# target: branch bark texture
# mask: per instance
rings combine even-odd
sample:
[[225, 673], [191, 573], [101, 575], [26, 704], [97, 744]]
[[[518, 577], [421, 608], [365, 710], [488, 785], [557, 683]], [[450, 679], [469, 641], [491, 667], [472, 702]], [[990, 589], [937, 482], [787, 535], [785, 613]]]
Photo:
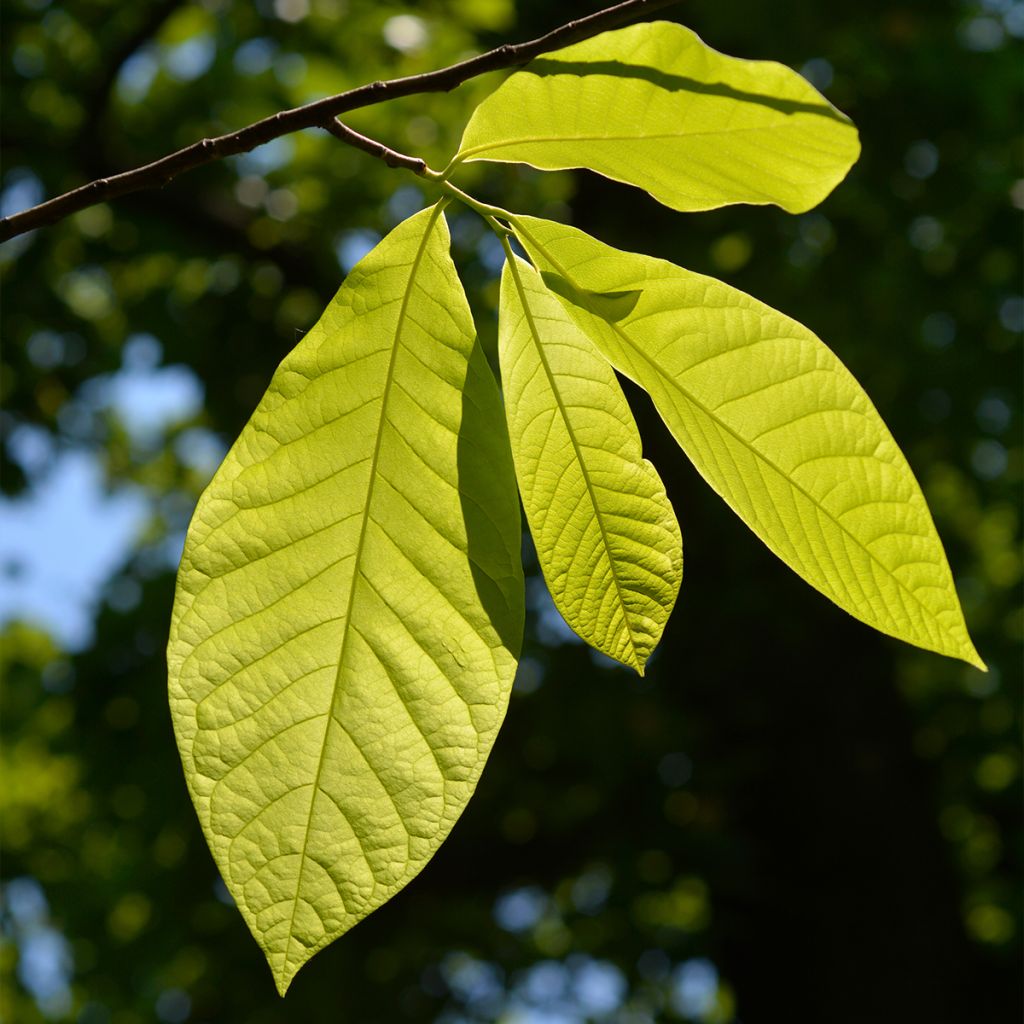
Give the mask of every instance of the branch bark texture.
[[[540, 54], [575, 43], [673, 4], [677, 0], [629, 0], [567, 23], [536, 39], [516, 44], [506, 44], [469, 59], [432, 72], [371, 83], [305, 105], [280, 112], [231, 133], [199, 141], [145, 165], [115, 175], [100, 178], [40, 204], [0, 220], [0, 242], [34, 229], [53, 224], [80, 210], [134, 191], [163, 186], [184, 172], [236, 154], [247, 152], [273, 139], [308, 127], [323, 127], [345, 141], [384, 159], [391, 152], [368, 140], [345, 128], [338, 132], [335, 118], [352, 110], [411, 95], [451, 90], [472, 78], [488, 72], [521, 66]], [[392, 163], [422, 173], [426, 166], [416, 158], [403, 158]]]

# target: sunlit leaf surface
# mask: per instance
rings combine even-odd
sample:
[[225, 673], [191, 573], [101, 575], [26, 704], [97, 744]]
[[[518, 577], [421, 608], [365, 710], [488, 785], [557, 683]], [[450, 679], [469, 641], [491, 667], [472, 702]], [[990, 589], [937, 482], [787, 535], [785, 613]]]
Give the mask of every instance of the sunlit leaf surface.
[[532, 267], [518, 258], [506, 264], [502, 279], [499, 321], [499, 347], [506, 411], [520, 489], [540, 563], [555, 603], [568, 623], [583, 638], [604, 653], [640, 671], [659, 640], [678, 593], [682, 571], [682, 544], [679, 528], [656, 469], [643, 457], [637, 427], [611, 366], [575, 324]]
[[[923, 496], [909, 466], [866, 394], [835, 355], [809, 329], [726, 284], [650, 257], [616, 250], [573, 228], [530, 217], [516, 218], [517, 233], [572, 317], [619, 370], [646, 389], [672, 433], [704, 477], [766, 544], [802, 577], [848, 612], [883, 632], [925, 648], [982, 665], [968, 635], [946, 558]], [[608, 292], [639, 291], [637, 304], [620, 319], [608, 318], [601, 303]]]
[[447, 251], [448, 227], [436, 207], [404, 221], [355, 268], [319, 322], [281, 364], [263, 400], [197, 506], [181, 565], [169, 649], [171, 703], [179, 747], [195, 805], [225, 882], [269, 961], [282, 994], [301, 964], [404, 886], [435, 852], [467, 803], [505, 713], [521, 637], [523, 613], [519, 515], [512, 463], [496, 383], [475, 339], [468, 306]]
[[641, 187], [664, 204], [681, 211], [706, 210], [733, 203], [776, 204], [794, 213], [816, 206], [843, 178], [860, 153], [856, 128], [799, 74], [777, 63], [730, 58], [706, 46], [692, 31], [673, 23], [655, 22], [611, 31], [536, 59], [509, 78], [473, 112], [454, 162], [485, 160], [527, 163], [542, 169], [589, 168], [612, 179]]

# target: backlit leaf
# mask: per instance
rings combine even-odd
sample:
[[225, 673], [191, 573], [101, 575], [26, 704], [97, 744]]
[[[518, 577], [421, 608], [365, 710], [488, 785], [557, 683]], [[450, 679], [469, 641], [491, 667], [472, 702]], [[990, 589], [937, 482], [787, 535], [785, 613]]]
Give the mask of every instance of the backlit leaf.
[[473, 112], [453, 164], [474, 160], [522, 162], [547, 170], [587, 167], [609, 178], [643, 188], [661, 202], [681, 212], [710, 209], [733, 203], [776, 204], [794, 213], [816, 206], [840, 182], [860, 154], [856, 128], [799, 74], [775, 62], [734, 59], [707, 47], [691, 30], [667, 22], [652, 22], [608, 32], [534, 60], [511, 76]]
[[282, 994], [304, 962], [403, 887], [436, 851], [471, 796], [506, 709], [524, 622], [518, 511], [513, 467], [496, 383], [477, 343], [466, 300], [447, 251], [448, 229], [436, 206], [403, 222], [354, 269], [316, 326], [281, 364], [265, 396], [197, 506], [180, 569], [169, 648], [170, 698], [179, 747], [194, 803], [224, 880], [265, 953]]
[[[768, 546], [808, 582], [853, 615], [885, 633], [983, 667], [968, 636], [946, 558], [922, 494], [909, 466], [866, 394], [835, 355], [807, 328], [734, 288], [651, 257], [618, 251], [575, 229], [532, 217], [515, 217], [516, 231], [536, 265], [552, 280], [560, 277], [564, 308], [618, 369], [647, 390], [670, 430], [704, 477]], [[634, 289], [641, 293], [633, 310], [620, 321], [606, 319], [593, 306], [593, 296]]]
[[499, 353], [509, 433], [520, 489], [540, 563], [556, 606], [568, 623], [587, 643], [640, 672], [659, 639], [678, 593], [682, 571], [682, 544], [679, 528], [656, 469], [642, 457], [639, 433], [611, 366], [573, 322], [533, 268], [520, 259], [506, 263], [500, 290]]

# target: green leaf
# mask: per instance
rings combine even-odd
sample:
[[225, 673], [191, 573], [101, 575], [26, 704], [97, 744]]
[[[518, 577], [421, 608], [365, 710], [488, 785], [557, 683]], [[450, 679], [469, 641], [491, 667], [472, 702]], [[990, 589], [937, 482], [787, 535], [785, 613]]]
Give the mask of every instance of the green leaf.
[[640, 672], [659, 640], [678, 593], [682, 572], [682, 543], [678, 524], [656, 469], [641, 455], [641, 441], [633, 418], [611, 366], [573, 322], [530, 265], [514, 257], [505, 266], [501, 286], [499, 322], [499, 353], [507, 419], [519, 486], [540, 563], [556, 606], [570, 626], [593, 647]]
[[267, 957], [281, 994], [307, 959], [392, 896], [417, 874], [448, 834], [475, 787], [506, 709], [522, 633], [523, 605], [519, 512], [513, 468], [497, 385], [476, 340], [468, 306], [449, 256], [447, 225], [437, 206], [403, 222], [354, 269], [318, 323], [281, 365], [259, 406], [198, 504], [180, 568], [168, 654], [172, 713], [185, 772], [197, 811], [224, 880]]
[[778, 63], [735, 59], [707, 47], [693, 32], [673, 23], [653, 22], [611, 31], [539, 58], [509, 78], [474, 110], [452, 165], [471, 160], [523, 162], [545, 170], [587, 167], [609, 178], [640, 187], [666, 205], [681, 211], [706, 210], [733, 203], [776, 204], [791, 212], [803, 212], [819, 203], [844, 177], [860, 153], [856, 128], [800, 75]]
[[[563, 300], [564, 307], [618, 370], [646, 389], [677, 441], [709, 483], [771, 549], [808, 582], [855, 617], [896, 638], [984, 667], [970, 641], [943, 549], [919, 487], [903, 455], [863, 390], [835, 355], [807, 328], [734, 288], [651, 257], [618, 251], [575, 229], [534, 218], [516, 216], [513, 227], [536, 265], [551, 277], [561, 277], [560, 296], [576, 293], [577, 302]], [[615, 323], [589, 310], [592, 294], [635, 289], [642, 293], [630, 315]]]

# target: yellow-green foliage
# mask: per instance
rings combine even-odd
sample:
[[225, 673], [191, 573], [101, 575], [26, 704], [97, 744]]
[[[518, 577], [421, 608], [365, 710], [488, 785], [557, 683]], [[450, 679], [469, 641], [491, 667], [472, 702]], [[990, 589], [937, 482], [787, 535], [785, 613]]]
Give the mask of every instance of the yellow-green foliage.
[[[660, 478], [647, 461], [615, 370], [647, 390], [675, 438], [710, 484], [774, 552], [836, 604], [886, 634], [982, 666], [968, 635], [942, 547], [913, 473], [866, 395], [834, 354], [805, 327], [728, 285], [649, 257], [615, 250], [573, 228], [484, 206], [448, 179], [467, 160], [521, 161], [548, 169], [584, 166], [642, 188], [676, 210], [768, 201], [797, 212], [818, 203], [843, 177], [859, 152], [855, 129], [798, 75], [778, 65], [723, 58], [681, 27], [655, 22], [603, 35], [535, 61], [479, 105], [449, 171], [432, 177], [448, 198], [402, 223], [356, 266], [316, 326], [282, 363], [260, 405], [198, 504], [181, 565], [169, 649], [171, 704], [180, 751], [196, 808], [227, 886], [266, 954], [282, 994], [306, 960], [400, 890], [438, 849], [471, 796], [505, 713], [522, 635], [524, 608], [516, 479], [542, 568], [557, 607], [578, 634], [604, 653], [642, 672], [674, 606], [682, 574], [681, 533]], [[498, 332], [503, 398], [481, 349], [451, 257], [443, 204], [454, 197], [481, 213], [506, 247]], [[515, 235], [533, 264], [512, 255]]]

